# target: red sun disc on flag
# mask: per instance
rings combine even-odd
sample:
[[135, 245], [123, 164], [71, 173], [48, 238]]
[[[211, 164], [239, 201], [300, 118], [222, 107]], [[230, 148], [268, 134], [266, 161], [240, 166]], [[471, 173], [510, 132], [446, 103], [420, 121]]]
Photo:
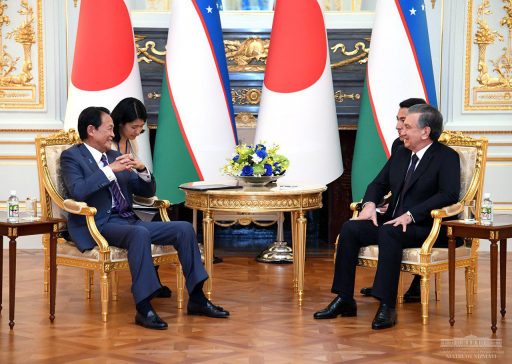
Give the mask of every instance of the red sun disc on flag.
[[72, 74], [72, 82], [75, 87], [88, 91], [96, 91], [111, 88], [123, 82], [132, 71], [134, 59], [134, 45], [133, 32], [128, 11], [122, 0], [84, 0], [81, 4], [75, 51], [74, 56]]
[[276, 6], [271, 36], [271, 41], [265, 74], [265, 86], [272, 91], [286, 93], [299, 91], [309, 87], [317, 81], [325, 69], [327, 53], [326, 35], [322, 12], [316, 0], [279, 0]]

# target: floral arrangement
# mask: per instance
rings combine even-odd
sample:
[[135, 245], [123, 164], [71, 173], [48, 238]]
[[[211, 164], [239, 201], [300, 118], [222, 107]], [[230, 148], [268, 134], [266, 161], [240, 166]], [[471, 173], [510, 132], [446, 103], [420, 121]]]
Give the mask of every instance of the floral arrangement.
[[289, 160], [284, 156], [277, 153], [279, 146], [277, 145], [266, 146], [261, 142], [253, 146], [252, 145], [240, 144], [236, 146], [232, 157], [222, 169], [223, 174], [235, 177], [242, 176], [280, 176], [284, 174], [289, 164]]

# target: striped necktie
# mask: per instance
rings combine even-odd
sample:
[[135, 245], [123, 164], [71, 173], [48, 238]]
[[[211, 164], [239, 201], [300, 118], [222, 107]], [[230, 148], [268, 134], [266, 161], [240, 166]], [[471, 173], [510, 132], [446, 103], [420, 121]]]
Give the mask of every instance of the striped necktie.
[[[134, 215], [134, 213], [131, 209], [131, 207], [123, 195], [120, 187], [116, 179], [110, 185], [110, 190], [112, 194], [114, 201], [114, 209], [116, 209], [121, 217], [130, 217]], [[103, 163], [103, 166], [107, 166], [108, 164], [107, 158], [105, 154], [102, 154], [100, 161]]]

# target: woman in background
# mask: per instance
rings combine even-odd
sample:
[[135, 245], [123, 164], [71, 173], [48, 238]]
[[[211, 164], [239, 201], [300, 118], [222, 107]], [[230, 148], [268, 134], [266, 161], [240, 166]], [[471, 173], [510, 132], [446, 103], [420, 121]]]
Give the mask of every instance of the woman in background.
[[[136, 137], [145, 132], [143, 128], [147, 119], [147, 112], [143, 103], [139, 100], [133, 97], [129, 97], [122, 100], [116, 105], [111, 114], [114, 124], [114, 140], [111, 148], [117, 150], [123, 154], [131, 154], [134, 160], [140, 163], [140, 167], [135, 164], [135, 168], [139, 169], [144, 168], [144, 164], [139, 160], [137, 155], [138, 151]], [[171, 297], [172, 291], [166, 286], [162, 285], [156, 297], [164, 298]], [[156, 266], [157, 274], [158, 277], [158, 266]]]

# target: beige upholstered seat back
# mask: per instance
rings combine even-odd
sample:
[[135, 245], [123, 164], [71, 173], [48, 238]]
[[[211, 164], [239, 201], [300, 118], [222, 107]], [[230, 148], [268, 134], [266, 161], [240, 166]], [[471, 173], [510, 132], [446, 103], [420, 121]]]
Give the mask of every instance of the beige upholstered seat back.
[[[67, 219], [67, 214], [62, 207], [67, 194], [61, 175], [60, 164], [60, 156], [63, 151], [75, 144], [79, 142], [78, 134], [71, 128], [68, 132], [62, 131], [47, 137], [40, 137], [36, 138], [36, 149], [37, 155], [42, 212], [43, 216], [56, 217]], [[65, 224], [61, 224], [60, 230], [66, 230]]]
[[481, 203], [482, 195], [483, 177], [486, 159], [487, 145], [487, 140], [468, 137], [458, 132], [444, 131], [439, 140], [458, 152], [460, 158], [461, 178], [461, 188], [459, 200], [463, 204], [469, 201], [475, 200], [476, 212], [477, 218]]
[[460, 193], [459, 200], [462, 200], [468, 191], [470, 185], [473, 178], [475, 174], [476, 161], [477, 155], [477, 147], [455, 146], [451, 146], [459, 155], [460, 160], [461, 176], [461, 188]]

